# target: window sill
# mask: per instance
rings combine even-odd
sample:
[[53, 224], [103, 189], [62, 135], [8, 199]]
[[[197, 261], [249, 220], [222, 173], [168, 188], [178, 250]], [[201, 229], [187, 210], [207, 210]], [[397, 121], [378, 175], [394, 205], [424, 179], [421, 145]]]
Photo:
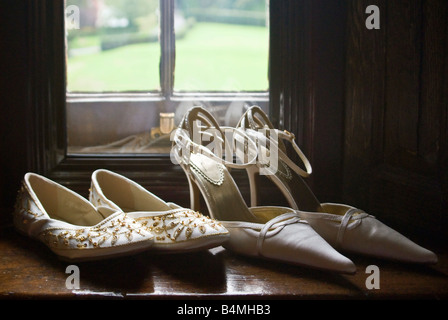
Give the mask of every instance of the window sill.
[[[357, 273], [353, 275], [342, 275], [263, 260], [246, 258], [234, 254], [221, 247], [202, 252], [170, 255], [143, 253], [129, 257], [97, 262], [88, 262], [76, 264], [80, 270], [80, 290], [68, 290], [65, 285], [68, 274], [64, 273], [69, 263], [60, 261], [42, 244], [18, 234], [9, 223], [2, 223], [0, 237], [0, 299], [200, 299], [332, 299], [448, 299], [448, 253], [435, 250], [439, 257], [439, 263], [433, 266], [421, 266], [409, 265], [358, 256], [351, 256], [357, 267]], [[380, 289], [367, 290], [366, 285], [366, 267], [373, 264], [380, 268]]]

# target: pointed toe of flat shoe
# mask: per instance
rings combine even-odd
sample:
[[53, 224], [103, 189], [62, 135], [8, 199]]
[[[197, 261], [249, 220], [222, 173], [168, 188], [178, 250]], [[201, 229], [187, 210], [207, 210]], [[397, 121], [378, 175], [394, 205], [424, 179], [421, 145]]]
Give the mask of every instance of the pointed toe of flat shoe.
[[359, 253], [378, 257], [407, 263], [428, 264], [432, 264], [437, 263], [438, 259], [436, 255], [431, 251], [419, 245], [373, 217], [364, 218], [359, 226], [346, 234], [343, 244], [348, 250]]
[[432, 264], [437, 263], [437, 256], [431, 251], [422, 247], [394, 230], [386, 226], [382, 228], [388, 228], [388, 234], [380, 234], [375, 238], [371, 239], [373, 244], [372, 249], [378, 257], [410, 263], [427, 264]]
[[[305, 236], [301, 237], [297, 237], [297, 228], [289, 228], [292, 230], [283, 230], [286, 232], [290, 232], [291, 234], [296, 234], [296, 241], [287, 241], [286, 247], [290, 249], [288, 254], [283, 256], [283, 259], [291, 263], [299, 265], [303, 265], [322, 270], [348, 274], [352, 274], [356, 273], [356, 266], [352, 261], [337, 251], [313, 230], [307, 224], [301, 227], [301, 233]], [[282, 257], [277, 257], [278, 259]]]
[[429, 250], [422, 248], [422, 249], [426, 250], [419, 254], [419, 256], [418, 260], [415, 261], [415, 263], [428, 264], [437, 264], [438, 260], [438, 259], [437, 255], [433, 252]]
[[343, 255], [336, 251], [330, 246], [332, 250], [326, 250], [326, 257], [322, 260], [320, 264], [324, 270], [328, 270], [333, 271], [339, 273], [350, 274], [354, 274], [357, 272], [356, 265], [349, 259]]
[[[335, 248], [344, 252], [348, 252], [408, 263], [431, 264], [437, 263], [437, 256], [432, 252], [422, 247], [380, 221], [374, 217], [358, 209], [346, 205], [336, 204], [323, 204], [324, 209], [329, 212], [300, 212], [300, 216], [308, 222], [318, 234], [322, 236], [326, 241]], [[345, 214], [340, 214], [340, 212], [345, 212]]]
[[[226, 243], [225, 247], [230, 250], [241, 254], [269, 259], [300, 266], [329, 271], [352, 274], [356, 272], [356, 267], [351, 260], [347, 258], [338, 252], [311, 228], [310, 225], [300, 220], [295, 220], [291, 218], [292, 223], [285, 225], [270, 224], [269, 226], [261, 224], [248, 224], [233, 222], [225, 222], [224, 224], [230, 232], [230, 240]], [[262, 229], [269, 230], [266, 234], [262, 235]]]

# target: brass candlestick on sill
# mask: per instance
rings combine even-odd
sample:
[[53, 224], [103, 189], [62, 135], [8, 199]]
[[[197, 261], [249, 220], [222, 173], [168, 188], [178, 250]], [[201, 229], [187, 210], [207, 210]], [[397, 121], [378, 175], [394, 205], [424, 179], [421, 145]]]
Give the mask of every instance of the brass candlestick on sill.
[[159, 127], [153, 128], [151, 130], [151, 137], [152, 139], [156, 139], [163, 135], [166, 135], [171, 133], [174, 129], [174, 118], [175, 114], [173, 113], [160, 113]]

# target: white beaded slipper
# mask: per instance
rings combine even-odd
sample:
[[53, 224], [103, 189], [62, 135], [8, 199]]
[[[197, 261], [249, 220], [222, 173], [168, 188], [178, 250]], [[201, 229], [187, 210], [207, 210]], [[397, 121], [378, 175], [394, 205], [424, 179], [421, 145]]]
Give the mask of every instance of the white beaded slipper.
[[221, 245], [229, 239], [229, 232], [222, 224], [190, 209], [183, 208], [173, 203], [166, 202], [153, 194], [137, 183], [119, 174], [103, 169], [98, 169], [92, 175], [92, 181], [90, 191], [90, 201], [99, 208], [109, 208], [113, 210], [122, 210], [143, 225], [147, 226], [149, 231], [154, 235], [154, 243], [152, 250], [161, 252], [178, 253], [189, 251], [207, 249]]
[[96, 260], [133, 254], [146, 250], [153, 245], [153, 235], [142, 225], [120, 210], [103, 212], [97, 209], [86, 199], [65, 187], [40, 175], [32, 173], [27, 173], [24, 178], [22, 186], [19, 190], [12, 221], [18, 231], [30, 237], [41, 241], [63, 260], [74, 261]]

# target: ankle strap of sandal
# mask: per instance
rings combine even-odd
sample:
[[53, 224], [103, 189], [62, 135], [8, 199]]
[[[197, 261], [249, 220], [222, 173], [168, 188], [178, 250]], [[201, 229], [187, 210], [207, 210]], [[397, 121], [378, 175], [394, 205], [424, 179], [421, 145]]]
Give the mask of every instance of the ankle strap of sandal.
[[[269, 149], [278, 152], [278, 158], [284, 162], [287, 165], [294, 171], [301, 176], [305, 178], [310, 176], [312, 172], [312, 167], [310, 162], [305, 155], [301, 150], [295, 141], [295, 135], [287, 131], [281, 131], [277, 129], [260, 129], [256, 130], [252, 129], [247, 129], [246, 132], [248, 136], [265, 146], [269, 145], [267, 143], [269, 139], [270, 146]], [[280, 145], [279, 139], [286, 140], [292, 144], [293, 148], [300, 158], [305, 168], [305, 170], [300, 167], [292, 161]], [[269, 131], [269, 137], [268, 139], [267, 131]], [[270, 138], [273, 136], [275, 137], [274, 139]]]
[[[276, 148], [279, 158], [294, 171], [301, 176], [306, 178], [310, 176], [312, 172], [312, 167], [310, 162], [295, 141], [295, 135], [285, 130], [283, 131], [274, 128], [265, 112], [259, 106], [253, 106], [247, 110], [240, 120], [237, 127], [243, 129], [252, 138], [266, 146], [268, 141], [267, 132], [273, 133], [276, 138], [274, 139], [270, 139], [270, 143], [275, 143], [270, 148]], [[298, 155], [306, 169], [304, 170], [293, 162], [286, 153], [286, 149], [283, 143], [280, 139], [290, 141], [294, 150]]]
[[[254, 141], [242, 130], [229, 127], [220, 127], [212, 115], [202, 108], [198, 107], [193, 107], [184, 116], [180, 124], [178, 129], [174, 131], [172, 138], [173, 143], [172, 154], [177, 162], [186, 164], [190, 163], [190, 153], [200, 153], [230, 168], [235, 168], [240, 169], [245, 168], [256, 163], [257, 157], [257, 147]], [[203, 142], [211, 141], [208, 145], [204, 147]], [[232, 161], [235, 154], [237, 162]]]

